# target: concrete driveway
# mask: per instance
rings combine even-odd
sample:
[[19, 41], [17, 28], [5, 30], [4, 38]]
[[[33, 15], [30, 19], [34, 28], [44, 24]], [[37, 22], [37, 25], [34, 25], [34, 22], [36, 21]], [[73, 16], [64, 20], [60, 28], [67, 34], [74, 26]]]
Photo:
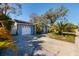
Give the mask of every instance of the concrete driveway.
[[75, 56], [79, 55], [79, 47], [76, 45], [72, 43], [62, 41], [53, 39], [47, 37], [43, 37], [38, 40], [41, 40], [45, 43], [41, 43], [43, 53], [44, 53], [49, 56]]
[[15, 38], [14, 36], [16, 43], [15, 44], [17, 45], [18, 51], [17, 50], [18, 54], [16, 55], [21, 56], [79, 56], [79, 47], [75, 44], [67, 42], [54, 39], [52, 39], [48, 37], [44, 37], [30, 36], [31, 37], [27, 36], [16, 36]]

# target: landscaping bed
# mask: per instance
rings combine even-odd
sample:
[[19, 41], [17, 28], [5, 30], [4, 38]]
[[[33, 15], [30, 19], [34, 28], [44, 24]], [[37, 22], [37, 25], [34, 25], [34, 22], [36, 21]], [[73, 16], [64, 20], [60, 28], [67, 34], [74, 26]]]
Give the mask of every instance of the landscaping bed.
[[48, 33], [48, 36], [51, 38], [59, 40], [65, 41], [73, 43], [75, 42], [75, 36], [77, 35], [73, 34], [69, 34], [59, 35], [55, 33]]

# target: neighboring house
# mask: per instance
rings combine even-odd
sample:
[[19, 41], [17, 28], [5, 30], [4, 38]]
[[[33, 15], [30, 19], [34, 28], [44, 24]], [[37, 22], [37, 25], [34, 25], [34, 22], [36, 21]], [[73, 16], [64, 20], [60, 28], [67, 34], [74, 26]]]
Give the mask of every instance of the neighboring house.
[[[21, 35], [30, 34], [28, 35], [36, 34], [36, 30], [35, 25], [29, 22], [19, 20], [15, 20], [12, 22], [14, 22], [11, 29], [12, 29], [11, 32], [13, 35]], [[43, 26], [43, 33], [49, 32], [48, 31], [47, 27], [48, 28], [47, 26]]]

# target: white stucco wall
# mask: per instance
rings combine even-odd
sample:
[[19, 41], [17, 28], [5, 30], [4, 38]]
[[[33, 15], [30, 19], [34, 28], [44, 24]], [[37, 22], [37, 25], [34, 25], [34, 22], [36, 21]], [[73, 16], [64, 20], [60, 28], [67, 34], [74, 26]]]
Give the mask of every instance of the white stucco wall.
[[17, 28], [17, 23], [15, 21], [14, 25], [12, 25], [11, 29], [11, 33], [14, 34], [16, 34]]
[[31, 31], [31, 29], [32, 31], [31, 26], [19, 24], [15, 22], [13, 26], [12, 27], [12, 31], [11, 32], [12, 34], [16, 34], [16, 30], [18, 34], [19, 35], [23, 35], [28, 34], [32, 34]]

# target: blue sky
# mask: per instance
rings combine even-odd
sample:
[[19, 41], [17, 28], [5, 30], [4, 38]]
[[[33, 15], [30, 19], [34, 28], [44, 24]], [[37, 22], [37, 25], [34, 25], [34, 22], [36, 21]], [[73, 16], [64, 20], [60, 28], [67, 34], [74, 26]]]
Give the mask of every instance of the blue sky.
[[67, 8], [68, 9], [69, 9], [67, 16], [68, 15], [67, 19], [68, 17], [69, 21], [75, 24], [78, 24], [79, 22], [79, 4], [75, 3], [77, 4], [73, 3], [75, 4], [71, 4], [65, 3], [67, 4], [62, 3], [58, 4], [60, 3], [24, 3], [26, 4], [22, 4], [22, 15], [21, 15], [17, 17], [13, 17], [20, 20], [30, 21], [28, 20], [30, 20], [30, 16], [32, 13], [36, 13], [36, 14], [40, 15], [44, 13], [51, 8], [57, 8], [61, 6], [63, 6]]

